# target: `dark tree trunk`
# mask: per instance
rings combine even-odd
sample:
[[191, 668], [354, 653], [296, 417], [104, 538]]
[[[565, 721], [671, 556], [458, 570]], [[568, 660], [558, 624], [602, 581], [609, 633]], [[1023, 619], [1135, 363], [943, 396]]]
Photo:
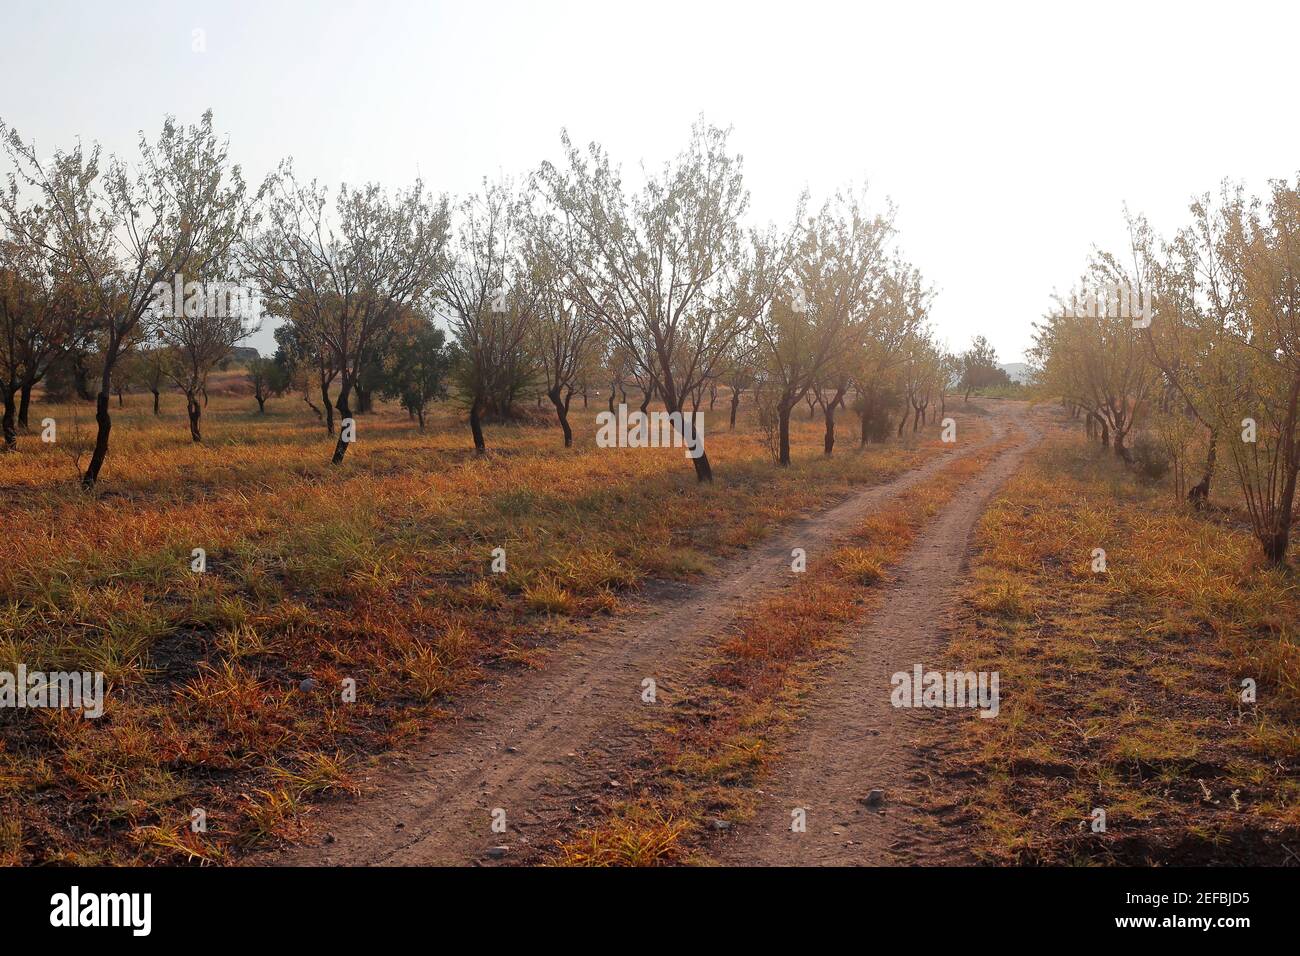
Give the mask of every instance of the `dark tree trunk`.
[[712, 482], [713, 478], [710, 464], [705, 453], [702, 450], [700, 455], [693, 459], [698, 482]]
[[82, 479], [83, 487], [92, 488], [97, 481], [107, 454], [112, 424], [110, 412], [110, 395], [106, 386], [100, 392], [96, 398], [96, 416], [97, 428], [96, 441], [88, 467]]
[[734, 431], [736, 423], [738, 409], [740, 404], [741, 396], [740, 390], [733, 388], [731, 400], [729, 422], [729, 430]]
[[83, 401], [97, 401], [97, 396], [91, 394], [88, 384], [89, 372], [86, 368], [84, 356], [78, 354], [73, 357], [73, 375], [75, 388], [78, 395]]
[[779, 465], [788, 466], [791, 460], [790, 455], [790, 416], [795, 402], [791, 400], [784, 400], [778, 406]]
[[[340, 424], [339, 435], [331, 462], [335, 465], [342, 464], [350, 442], [344, 440], [347, 434], [347, 421], [353, 417], [350, 401], [352, 383], [345, 373], [341, 382], [339, 395], [336, 406], [340, 416]], [[352, 425], [355, 429], [355, 421]]]
[[266, 398], [259, 394], [254, 396], [259, 406], [259, 414], [265, 414], [265, 404]]
[[564, 447], [568, 448], [572, 447], [572, 431], [568, 419], [568, 412], [572, 394], [572, 390], [562, 398], [560, 388], [557, 387], [547, 392], [547, 396], [555, 407], [559, 421], [563, 431], [564, 441]]
[[476, 396], [470, 407], [470, 425], [477, 455], [485, 454], [486, 450], [481, 418], [482, 399]]
[[416, 418], [417, 416], [420, 431], [424, 431], [425, 427], [425, 421], [424, 410], [421, 406], [416, 412]]
[[20, 401], [17, 416], [17, 423], [19, 427], [25, 430], [29, 427], [29, 412], [32, 392], [35, 382], [29, 381], [22, 384], [20, 394]]
[[202, 439], [200, 428], [200, 420], [202, 412], [202, 407], [197, 398], [197, 393], [187, 393], [187, 412], [192, 441], [196, 443], [201, 443]]
[[17, 448], [16, 411], [16, 405], [17, 389], [6, 386], [3, 389], [3, 433], [5, 448], [11, 450]]
[[334, 409], [329, 396], [329, 386], [328, 382], [322, 381], [320, 388], [325, 414], [326, 425], [328, 434], [332, 436], [335, 432], [334, 421]]
[[158, 389], [151, 389], [153, 400], [153, 412], [156, 416], [160, 415], [160, 393]]
[[1197, 510], [1208, 506], [1214, 469], [1217, 455], [1217, 429], [1210, 429], [1205, 465], [1201, 480], [1189, 490], [1187, 498]]

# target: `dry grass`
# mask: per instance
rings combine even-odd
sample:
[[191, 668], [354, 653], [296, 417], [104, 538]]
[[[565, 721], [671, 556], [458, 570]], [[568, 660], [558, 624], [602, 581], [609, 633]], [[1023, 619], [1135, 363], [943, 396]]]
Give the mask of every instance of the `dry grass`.
[[[1201, 516], [1175, 505], [1166, 490], [1140, 486], [1109, 457], [1073, 438], [1058, 438], [1032, 459], [983, 517], [967, 600], [971, 612], [951, 647], [951, 659], [965, 669], [1001, 672], [1002, 706], [997, 720], [936, 718], [929, 726], [935, 788], [931, 798], [971, 829], [979, 858], [1000, 863], [1300, 863], [1300, 733], [1300, 646], [1300, 594], [1294, 572], [1262, 568], [1248, 530], [1232, 510]], [[1241, 682], [1248, 677], [1258, 684], [1258, 703], [1241, 701]], [[1092, 571], [1094, 548], [1106, 549], [1107, 573]], [[1092, 831], [1093, 808], [1106, 811], [1106, 832]]]
[[[575, 620], [619, 611], [619, 594], [648, 578], [707, 574], [721, 556], [763, 536], [776, 523], [913, 466], [938, 447], [928, 438], [856, 451], [847, 414], [840, 451], [829, 461], [820, 456], [820, 421], [796, 420], [794, 466], [783, 471], [771, 464], [747, 415], [735, 435], [726, 432], [724, 412], [707, 416], [706, 434], [717, 481], [699, 488], [682, 450], [610, 450], [593, 447], [595, 404], [574, 414], [577, 447], [563, 450], [556, 425], [490, 428], [489, 456], [476, 459], [459, 409], [440, 406], [423, 434], [396, 408], [359, 417], [358, 442], [340, 468], [327, 465], [332, 442], [298, 398], [285, 397], [260, 416], [232, 373], [216, 385], [204, 422], [205, 444], [190, 444], [178, 399], [164, 397], [165, 416], [155, 420], [147, 396], [131, 396], [115, 416], [112, 451], [98, 491], [88, 497], [77, 489], [71, 464], [58, 448], [23, 435], [18, 454], [0, 456], [0, 668], [98, 670], [109, 682], [105, 716], [96, 721], [58, 711], [0, 711], [0, 861], [23, 863], [222, 862], [258, 841], [291, 836], [311, 798], [348, 785], [343, 770], [395, 745], [443, 715], [486, 668], [532, 665], [537, 647], [573, 632]], [[48, 407], [36, 402], [32, 421], [55, 416], [63, 436], [92, 423], [86, 407]], [[506, 548], [507, 573], [490, 574], [491, 550]], [[207, 811], [208, 833], [189, 831], [191, 809]], [[191, 550], [206, 550], [207, 573], [190, 571]], [[356, 702], [341, 699], [348, 682], [355, 682]]]

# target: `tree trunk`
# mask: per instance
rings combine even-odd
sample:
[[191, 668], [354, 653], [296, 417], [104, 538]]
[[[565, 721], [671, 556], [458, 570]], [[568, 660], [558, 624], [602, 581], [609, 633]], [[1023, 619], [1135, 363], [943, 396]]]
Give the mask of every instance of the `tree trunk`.
[[697, 477], [697, 481], [701, 483], [708, 482], [712, 482], [713, 477], [710, 464], [705, 453], [701, 451], [700, 455], [693, 459]]
[[332, 436], [335, 432], [334, 421], [334, 409], [329, 397], [329, 384], [323, 380], [320, 387], [325, 414], [326, 425], [328, 434]]
[[1297, 455], [1297, 419], [1300, 415], [1300, 376], [1293, 381], [1290, 391], [1287, 415], [1284, 421], [1277, 451], [1283, 462], [1284, 473], [1281, 493], [1273, 514], [1271, 532], [1262, 543], [1267, 559], [1274, 564], [1284, 566], [1289, 545], [1289, 533], [1292, 521], [1300, 462]]
[[1217, 455], [1217, 429], [1211, 427], [1208, 441], [1206, 459], [1202, 479], [1188, 491], [1188, 499], [1196, 509], [1200, 509], [1209, 505], [1212, 481]]
[[572, 392], [562, 399], [559, 386], [547, 392], [547, 396], [555, 407], [559, 421], [563, 431], [564, 439], [564, 447], [568, 448], [572, 447], [572, 431], [568, 419], [568, 410]]
[[486, 450], [481, 418], [481, 409], [482, 401], [481, 397], [476, 396], [470, 407], [470, 425], [477, 454], [484, 455]]
[[17, 423], [19, 427], [25, 430], [29, 425], [29, 412], [32, 392], [35, 382], [33, 381], [23, 382], [21, 387], [20, 398], [20, 402], [17, 415]]
[[97, 431], [96, 440], [91, 459], [82, 479], [83, 488], [91, 488], [96, 484], [107, 453], [112, 424], [110, 412], [110, 393], [105, 385], [96, 398], [96, 413]]
[[341, 464], [344, 460], [349, 442], [344, 440], [346, 436], [346, 422], [353, 417], [350, 402], [350, 395], [352, 388], [352, 383], [345, 372], [342, 378], [339, 395], [336, 405], [340, 415], [340, 424], [339, 435], [331, 462], [335, 465]]
[[779, 426], [779, 464], [787, 467], [790, 463], [790, 419], [793, 403], [784, 400], [778, 405]]
[[158, 389], [151, 389], [153, 400], [153, 412], [156, 416], [160, 415], [160, 393]]
[[424, 431], [425, 425], [424, 409], [421, 406], [416, 412], [416, 418], [417, 416], [420, 431]]
[[187, 411], [192, 441], [196, 443], [201, 443], [202, 439], [200, 428], [200, 419], [202, 412], [202, 407], [194, 391], [186, 394], [187, 400]]
[[257, 400], [259, 407], [259, 414], [265, 414], [265, 397], [261, 395], [255, 395], [255, 399]]
[[734, 431], [736, 423], [737, 414], [740, 402], [740, 390], [733, 388], [732, 393], [730, 409], [729, 430]]
[[15, 425], [15, 403], [18, 390], [6, 385], [3, 389], [3, 401], [4, 405], [3, 418], [3, 436], [6, 450], [14, 450], [17, 446], [17, 431]]

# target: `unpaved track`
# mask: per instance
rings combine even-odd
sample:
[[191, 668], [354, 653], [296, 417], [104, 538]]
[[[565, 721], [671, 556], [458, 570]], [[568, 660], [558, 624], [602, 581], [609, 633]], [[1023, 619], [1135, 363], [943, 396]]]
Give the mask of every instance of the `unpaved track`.
[[[920, 663], [925, 670], [942, 670], [946, 624], [954, 613], [969, 551], [969, 536], [991, 498], [1040, 437], [1037, 425], [1022, 419], [1021, 440], [972, 477], [942, 511], [928, 523], [894, 571], [881, 606], [824, 669], [831, 677], [810, 695], [805, 716], [781, 743], [786, 757], [763, 785], [754, 822], [738, 828], [719, 856], [726, 865], [883, 865], [951, 862], [932, 826], [906, 797], [919, 765], [914, 742], [924, 719], [971, 719], [970, 713], [896, 708], [890, 703], [891, 675]], [[792, 811], [805, 809], [806, 832], [792, 831]], [[870, 808], [862, 801], [874, 788], [884, 791], [884, 802]]]
[[[502, 862], [527, 855], [529, 835], [572, 814], [572, 805], [556, 805], [555, 795], [578, 791], [578, 781], [591, 781], [602, 755], [601, 739], [611, 727], [629, 724], [640, 716], [643, 679], [656, 680], [659, 704], [672, 703], [692, 664], [711, 648], [738, 614], [766, 593], [791, 583], [791, 549], [802, 546], [813, 560], [819, 547], [851, 528], [870, 511], [929, 478], [955, 460], [1004, 437], [1008, 412], [1004, 407], [993, 414], [991, 435], [980, 442], [961, 444], [885, 484], [869, 487], [819, 515], [789, 526], [731, 562], [734, 570], [698, 585], [657, 588], [655, 602], [559, 647], [543, 669], [480, 686], [455, 721], [437, 729], [402, 762], [385, 766], [377, 778], [366, 781], [378, 791], [357, 801], [326, 805], [317, 816], [316, 843], [259, 855], [248, 862], [266, 865], [446, 865], [485, 862], [492, 846], [512, 847]], [[508, 832], [492, 832], [492, 812], [503, 808]]]

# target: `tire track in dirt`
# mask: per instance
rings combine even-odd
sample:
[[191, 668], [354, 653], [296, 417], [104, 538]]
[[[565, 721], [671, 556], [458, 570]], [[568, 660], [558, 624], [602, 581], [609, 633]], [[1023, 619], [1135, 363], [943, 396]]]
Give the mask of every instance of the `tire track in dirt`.
[[[870, 486], [814, 517], [787, 526], [730, 562], [736, 570], [696, 585], [653, 585], [642, 607], [559, 646], [543, 669], [476, 687], [456, 720], [436, 729], [399, 763], [387, 764], [369, 784], [378, 791], [357, 801], [325, 805], [316, 816], [316, 842], [279, 851], [260, 853], [246, 862], [263, 865], [452, 865], [486, 861], [493, 846], [513, 845], [512, 855], [528, 855], [529, 835], [576, 811], [570, 803], [556, 806], [554, 795], [575, 792], [575, 781], [592, 778], [590, 762], [600, 760], [602, 734], [637, 719], [643, 678], [654, 678], [660, 703], [672, 701], [697, 658], [712, 646], [738, 614], [763, 594], [790, 583], [790, 549], [801, 546], [810, 552], [861, 521], [872, 509], [922, 483], [953, 462], [1000, 440], [1006, 432], [1005, 408], [991, 417], [991, 434], [980, 441], [958, 446], [883, 484]], [[492, 812], [505, 809], [508, 833], [492, 833]]]
[[[952, 863], [949, 855], [906, 795], [918, 766], [914, 741], [922, 721], [936, 712], [891, 706], [891, 675], [918, 665], [937, 671], [946, 649], [946, 622], [955, 611], [968, 559], [970, 535], [993, 495], [1017, 468], [1025, 455], [1042, 437], [1036, 424], [1022, 420], [1021, 440], [972, 477], [942, 511], [928, 523], [891, 575], [882, 606], [824, 666], [831, 679], [811, 693], [804, 716], [779, 744], [787, 759], [777, 764], [760, 792], [754, 821], [738, 828], [718, 856], [725, 865], [778, 866]], [[792, 831], [793, 810], [804, 808], [806, 832]], [[864, 799], [876, 788], [884, 793], [881, 804], [868, 806]], [[970, 715], [941, 713], [941, 717], [964, 718]]]

